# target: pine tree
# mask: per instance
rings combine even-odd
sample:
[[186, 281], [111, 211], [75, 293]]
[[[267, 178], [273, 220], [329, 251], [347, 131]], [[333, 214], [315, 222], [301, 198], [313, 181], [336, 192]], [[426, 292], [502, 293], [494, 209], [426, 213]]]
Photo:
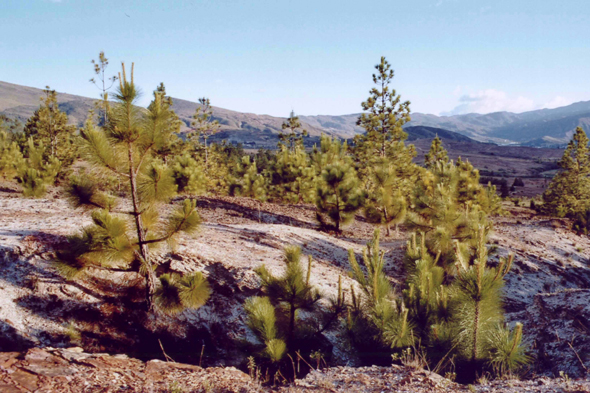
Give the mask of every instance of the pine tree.
[[[255, 270], [260, 278], [265, 297], [252, 297], [247, 300], [245, 306], [248, 318], [247, 324], [263, 345], [261, 354], [275, 363], [281, 360], [288, 350], [294, 352], [301, 343], [296, 342], [298, 331], [301, 335], [305, 333], [298, 327], [299, 310], [314, 311], [321, 297], [319, 291], [310, 284], [312, 260], [309, 256], [306, 270], [301, 263], [301, 248], [296, 246], [287, 246], [284, 251], [285, 271], [279, 275], [274, 275], [263, 265]], [[338, 306], [342, 307], [343, 299], [340, 298]]]
[[[454, 240], [459, 240], [466, 251], [475, 246], [477, 237], [477, 228], [481, 227], [486, 228], [486, 234], [491, 228], [492, 224], [487, 218], [487, 214], [479, 204], [478, 199], [487, 197], [485, 191], [478, 183], [478, 179], [468, 177], [475, 174], [467, 168], [458, 167], [451, 161], [447, 163], [437, 162], [432, 169], [424, 174], [416, 184], [412, 200], [413, 208], [408, 214], [407, 225], [414, 230], [424, 232], [427, 238], [426, 244], [431, 254], [435, 255], [440, 252], [440, 264], [446, 269], [452, 269], [455, 261], [455, 255], [453, 247]], [[472, 184], [476, 184], [479, 188], [472, 190]]]
[[320, 146], [314, 145], [313, 149], [310, 155], [311, 162], [315, 169], [316, 175], [320, 175], [325, 168], [330, 164], [339, 161], [345, 161], [350, 160], [349, 156], [349, 148], [347, 142], [345, 141], [341, 143], [338, 139], [322, 134], [320, 138]]
[[301, 309], [312, 310], [321, 297], [317, 289], [310, 285], [310, 279], [312, 263], [311, 257], [308, 258], [308, 264], [305, 270], [301, 263], [301, 248], [296, 246], [285, 247], [284, 254], [284, 260], [286, 268], [283, 274], [279, 276], [275, 276], [269, 272], [264, 265], [257, 269], [256, 272], [261, 279], [262, 287], [273, 303], [285, 312], [287, 323], [287, 342], [291, 342], [295, 334], [297, 312]]
[[279, 200], [284, 200], [290, 203], [312, 202], [315, 198], [315, 169], [311, 164], [309, 157], [302, 148], [298, 146], [292, 151], [284, 147], [279, 151], [267, 171], [270, 178], [270, 187], [273, 197]]
[[247, 314], [247, 324], [250, 329], [263, 344], [262, 355], [270, 359], [274, 363], [279, 362], [287, 352], [287, 346], [285, 340], [279, 337], [277, 325], [276, 309], [271, 303], [269, 297], [261, 297], [255, 296], [247, 299], [244, 307]]
[[155, 154], [167, 141], [170, 114], [166, 99], [160, 91], [154, 91], [154, 99], [145, 112], [135, 105], [139, 93], [133, 79], [133, 64], [129, 80], [123, 63], [122, 71], [119, 75], [119, 87], [114, 95], [115, 101], [111, 106], [107, 124], [97, 129], [89, 120], [82, 134], [84, 156], [92, 166], [94, 177], [99, 177], [107, 173], [116, 176], [129, 184], [129, 194], [126, 201], [131, 207], [130, 211], [116, 209], [116, 199], [102, 192], [92, 176], [74, 176], [68, 192], [70, 200], [75, 207], [83, 206], [97, 209], [92, 214], [93, 224], [83, 229], [82, 234], [70, 236], [69, 245], [59, 255], [58, 268], [67, 278], [73, 278], [82, 272], [94, 269], [138, 272], [146, 279], [145, 301], [148, 311], [153, 311], [156, 304], [165, 312], [177, 312], [183, 307], [198, 307], [204, 303], [209, 295], [208, 285], [199, 272], [181, 277], [166, 275], [160, 276], [158, 288], [154, 263], [149, 247], [165, 243], [173, 244], [175, 236], [182, 232], [191, 233], [198, 227], [200, 220], [194, 201], [186, 200], [164, 220], [159, 219], [160, 206], [176, 194], [176, 189], [170, 168]]
[[490, 348], [487, 362], [490, 365], [497, 375], [503, 376], [517, 371], [531, 361], [528, 351], [528, 346], [522, 341], [523, 335], [522, 333], [523, 327], [522, 323], [517, 322], [512, 330], [500, 325], [493, 331], [488, 338], [488, 344]]
[[41, 98], [41, 105], [28, 120], [24, 129], [24, 135], [26, 139], [33, 138], [36, 143], [41, 143], [48, 148], [45, 153], [45, 158], [54, 157], [58, 159], [62, 164], [63, 169], [72, 164], [77, 154], [74, 143], [76, 127], [72, 125], [68, 125], [68, 119], [66, 113], [60, 110], [58, 105], [56, 92], [47, 86], [44, 92], [46, 96]]
[[5, 115], [0, 114], [0, 132], [6, 132], [10, 137], [9, 139], [16, 141], [22, 132], [23, 125], [19, 120], [15, 118], [11, 118]]
[[243, 155], [243, 149], [234, 146], [230, 144], [225, 144], [211, 143], [208, 149], [208, 160], [207, 169], [205, 173], [205, 165], [203, 157], [196, 158], [205, 175], [207, 187], [208, 192], [214, 192], [226, 195], [233, 175], [232, 172], [237, 166]]
[[372, 239], [367, 245], [363, 253], [363, 262], [365, 269], [362, 269], [356, 258], [353, 249], [349, 250], [349, 262], [352, 268], [352, 276], [361, 288], [361, 294], [356, 294], [352, 287], [352, 310], [348, 318], [348, 328], [354, 342], [359, 349], [373, 361], [381, 352], [386, 354], [393, 350], [411, 346], [414, 342], [414, 327], [409, 318], [409, 311], [401, 301], [397, 301], [394, 291], [388, 278], [383, 270], [385, 252], [379, 249], [379, 230], [376, 229]]
[[[316, 216], [320, 224], [324, 227], [333, 227], [336, 232], [341, 232], [341, 227], [354, 219], [354, 214], [362, 207], [365, 198], [365, 194], [361, 187], [355, 170], [350, 157], [346, 155], [346, 147], [342, 145], [339, 140], [330, 138], [323, 148], [326, 147], [326, 156], [332, 156], [334, 159], [330, 161], [324, 160], [324, 157], [317, 157], [318, 162], [328, 162], [323, 168], [319, 176], [316, 194], [316, 203], [317, 211]], [[333, 154], [338, 151], [338, 155]]]
[[513, 259], [512, 254], [507, 258], [501, 258], [497, 268], [488, 267], [488, 250], [486, 246], [485, 228], [479, 228], [477, 246], [473, 261], [466, 260], [462, 253], [457, 250], [457, 275], [452, 288], [453, 294], [452, 317], [458, 328], [458, 333], [456, 340], [460, 354], [464, 360], [470, 364], [471, 369], [474, 373], [481, 368], [483, 362], [490, 358], [490, 339], [493, 332], [503, 321], [503, 314], [501, 305], [503, 280], [511, 267]]
[[554, 177], [546, 191], [543, 194], [543, 211], [548, 214], [554, 214], [561, 217], [567, 216], [572, 217], [580, 213], [586, 213], [590, 208], [590, 156], [588, 144], [589, 140], [582, 128], [578, 126], [561, 159], [558, 163], [561, 169], [559, 173]]
[[433, 168], [437, 162], [447, 163], [449, 160], [447, 152], [443, 147], [441, 139], [437, 136], [433, 140], [430, 147], [429, 152], [425, 156], [425, 167], [429, 169]]
[[[150, 105], [158, 105], [157, 111], [159, 112], [160, 131], [158, 136], [159, 140], [153, 146], [154, 155], [163, 161], [168, 165], [169, 159], [181, 155], [183, 150], [182, 141], [179, 137], [181, 125], [181, 121], [172, 109], [173, 105], [172, 98], [166, 95], [166, 89], [163, 82], [159, 84], [154, 93], [154, 97], [158, 96], [158, 103], [155, 99]], [[153, 109], [148, 106], [150, 112]]]
[[175, 157], [172, 163], [172, 176], [174, 177], [178, 193], [194, 196], [203, 194], [207, 189], [207, 180], [202, 167], [187, 151], [183, 154]]
[[236, 174], [229, 187], [229, 194], [233, 196], [236, 195], [250, 198], [259, 202], [259, 222], [261, 222], [261, 205], [267, 198], [267, 182], [264, 176], [258, 172], [257, 166], [255, 161], [250, 162], [250, 156], [244, 156], [241, 161], [236, 167]]
[[412, 158], [415, 154], [414, 148], [406, 148], [402, 142], [407, 138], [407, 134], [402, 130], [402, 125], [410, 120], [410, 101], [401, 102], [401, 96], [397, 95], [395, 89], [390, 90], [389, 86], [394, 76], [394, 72], [385, 57], [381, 57], [381, 63], [375, 66], [377, 73], [373, 75], [373, 81], [376, 86], [370, 90], [371, 96], [361, 104], [364, 111], [369, 113], [362, 113], [356, 124], [366, 129], [366, 134], [356, 138], [357, 148], [368, 158], [377, 157], [382, 159], [388, 157], [394, 158], [400, 151]]
[[387, 236], [390, 236], [390, 226], [399, 224], [405, 219], [407, 208], [407, 201], [402, 192], [402, 187], [400, 183], [400, 178], [391, 164], [385, 162], [372, 169], [372, 192], [368, 193], [364, 208], [366, 218], [368, 222], [380, 224], [386, 227]]
[[[477, 205], [481, 195], [485, 195], [484, 189], [480, 183], [480, 178], [479, 171], [473, 167], [473, 165], [467, 161], [463, 161], [459, 156], [455, 164], [458, 178], [457, 185], [457, 199], [459, 204], [466, 206], [473, 206]], [[487, 215], [491, 212], [486, 211]]]
[[205, 169], [207, 172], [209, 161], [209, 149], [207, 143], [209, 138], [217, 133], [220, 129], [220, 125], [218, 120], [213, 120], [213, 110], [209, 98], [204, 97], [199, 99], [199, 104], [193, 117], [194, 121], [190, 124], [194, 130], [189, 133], [190, 140], [197, 145], [200, 145], [200, 141], [202, 138], [203, 142]]
[[294, 152], [296, 148], [304, 149], [303, 142], [304, 137], [308, 136], [307, 130], [303, 129], [299, 119], [292, 110], [289, 117], [282, 125], [282, 131], [279, 135], [279, 141], [278, 146], [280, 150], [283, 147], [287, 148], [289, 151]]
[[2, 120], [0, 117], [0, 176], [10, 180], [14, 178], [17, 173], [18, 166], [23, 160], [23, 156], [17, 143], [14, 139], [13, 134], [4, 129], [2, 125]]
[[421, 232], [418, 241], [417, 236], [414, 232], [407, 244], [407, 249], [405, 259], [405, 266], [407, 274], [406, 287], [403, 292], [404, 296], [404, 301], [410, 312], [410, 316], [416, 327], [416, 333], [421, 338], [424, 345], [434, 344], [428, 341], [437, 341], [437, 337], [431, 337], [433, 328], [438, 330], [445, 329], [450, 317], [449, 304], [450, 298], [448, 288], [444, 285], [445, 275], [444, 269], [439, 265], [440, 253], [433, 256], [426, 246], [426, 236]]
[[47, 185], [54, 183], [56, 177], [57, 177], [61, 167], [61, 162], [55, 157], [51, 156], [46, 159], [46, 150], [42, 142], [35, 144], [32, 138], [28, 138], [24, 159], [22, 154], [13, 153], [16, 160], [13, 164], [17, 171], [17, 179], [23, 189], [23, 196], [40, 198], [45, 194]]
[[106, 69], [109, 63], [105, 55], [104, 51], [101, 51], [97, 60], [90, 60], [94, 68], [94, 73], [98, 76], [99, 80], [98, 81], [94, 78], [89, 79], [91, 83], [101, 90], [101, 101], [96, 102], [99, 112], [99, 116], [103, 125], [108, 121], [108, 113], [109, 109], [108, 92], [119, 78], [117, 76], [105, 77]]
[[394, 72], [383, 56], [379, 65], [374, 66], [377, 71], [373, 76], [374, 87], [370, 90], [371, 96], [361, 104], [364, 111], [356, 123], [365, 129], [365, 134], [356, 136], [354, 140], [353, 153], [358, 174], [365, 192], [369, 197], [365, 211], [367, 217], [371, 222], [385, 224], [389, 236], [389, 226], [403, 221], [407, 204], [403, 197], [410, 194], [419, 174], [418, 168], [412, 161], [416, 154], [413, 145], [406, 146], [404, 142], [408, 136], [401, 127], [410, 119], [410, 101], [401, 102], [401, 97], [390, 86], [394, 76]]
[[515, 177], [512, 187], [523, 187], [525, 186], [523, 181], [522, 179], [517, 177], [516, 179]]

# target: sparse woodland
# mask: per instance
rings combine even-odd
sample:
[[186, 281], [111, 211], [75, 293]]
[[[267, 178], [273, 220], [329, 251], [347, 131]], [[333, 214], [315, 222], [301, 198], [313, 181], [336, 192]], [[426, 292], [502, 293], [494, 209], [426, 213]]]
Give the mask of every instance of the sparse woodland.
[[[236, 195], [255, 201], [259, 223], [264, 224], [261, 203], [308, 204], [314, 208], [319, 230], [337, 236], [356, 217], [374, 225], [374, 235], [360, 256], [350, 249], [348, 261], [342, 261], [354, 283], [347, 289], [339, 278], [337, 296], [329, 297], [309, 281], [314, 274], [314, 260], [295, 245], [284, 248], [283, 270], [278, 274], [261, 265], [255, 270], [260, 282], [259, 292], [244, 303], [246, 323], [256, 341], [235, 345], [248, 359], [248, 366], [268, 382], [290, 381], [305, 374], [312, 366], [294, 367], [300, 360], [330, 362], [327, 333], [344, 331], [348, 346], [363, 365], [386, 365], [411, 358], [422, 366], [462, 382], [471, 382], [483, 375], [498, 377], [523, 373], [534, 360], [522, 323], [505, 323], [502, 286], [510, 273], [514, 256], [503, 257], [494, 265], [487, 260], [494, 251], [488, 239], [493, 227], [491, 216], [503, 214], [501, 197], [493, 184], [481, 184], [479, 171], [466, 160], [450, 160], [439, 138], [434, 139], [422, 167], [413, 162], [417, 151], [408, 143], [402, 126], [411, 119], [410, 105], [392, 87], [394, 73], [385, 57], [376, 65], [369, 97], [361, 103], [363, 112], [357, 122], [366, 132], [346, 142], [324, 134], [320, 144], [307, 151], [302, 141], [309, 135], [293, 111], [285, 121], [276, 150], [245, 154], [242, 147], [208, 141], [220, 129], [208, 98], [201, 98], [189, 133], [181, 135], [179, 122], [163, 84], [157, 87], [147, 109], [136, 106], [139, 88], [133, 76], [133, 65], [110, 78], [106, 76], [108, 61], [102, 52], [94, 65], [102, 97], [81, 130], [67, 124], [67, 115], [58, 108], [56, 92], [47, 88], [39, 108], [23, 127], [7, 118], [0, 118], [0, 176], [20, 183], [24, 197], [42, 197], [49, 186], [61, 187], [73, 207], [92, 217], [92, 224], [71, 235], [55, 261], [55, 267], [67, 281], [98, 272], [129, 273], [142, 280], [146, 316], [173, 315], [205, 305], [215, 287], [202, 272], [166, 272], [160, 269], [154, 253], [171, 252], [180, 233], [193, 233], [200, 227], [199, 199], [207, 195]], [[534, 208], [542, 214], [573, 218], [576, 232], [587, 234], [590, 229], [590, 156], [586, 134], [578, 127], [559, 164], [561, 169]], [[401, 287], [394, 286], [384, 269], [384, 256], [388, 251], [379, 244], [402, 226], [408, 233], [404, 259], [396, 262], [403, 267], [406, 279]]]

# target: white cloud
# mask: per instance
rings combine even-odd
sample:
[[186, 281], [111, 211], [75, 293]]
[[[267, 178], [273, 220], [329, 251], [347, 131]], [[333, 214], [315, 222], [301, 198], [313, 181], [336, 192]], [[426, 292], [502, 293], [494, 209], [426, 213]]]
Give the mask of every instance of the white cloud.
[[63, 1], [61, 0], [48, 0], [49, 2], [56, 3], [60, 3]]
[[463, 94], [469, 87], [457, 86], [452, 92], [453, 97], [458, 97], [458, 104], [451, 111], [445, 112], [441, 112], [440, 115], [445, 116], [472, 113], [483, 114], [504, 111], [518, 113], [546, 108], [551, 109], [566, 106], [572, 104], [575, 100], [560, 96], [556, 96], [550, 100], [542, 103], [537, 103], [532, 99], [522, 96], [514, 97], [510, 97], [506, 92], [494, 89], [481, 90], [477, 92]]
[[557, 96], [551, 100], [542, 105], [542, 108], [548, 108], [550, 109], [569, 105], [573, 103], [574, 101], [565, 97]]
[[[509, 97], [505, 92], [494, 89], [487, 89], [472, 93], [462, 95], [459, 99], [459, 104], [452, 110], [444, 114], [451, 115], [470, 113], [487, 113], [503, 111], [516, 112], [523, 112], [536, 109], [537, 107], [533, 100], [521, 96], [514, 98]], [[461, 90], [455, 89], [454, 94]]]

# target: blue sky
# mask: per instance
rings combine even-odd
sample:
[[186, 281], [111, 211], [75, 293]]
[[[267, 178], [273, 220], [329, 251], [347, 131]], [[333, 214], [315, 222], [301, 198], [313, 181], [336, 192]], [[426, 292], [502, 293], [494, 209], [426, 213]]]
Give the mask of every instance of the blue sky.
[[393, 86], [402, 97], [412, 102], [411, 111], [434, 114], [485, 113], [503, 110], [519, 112], [546, 107], [555, 107], [590, 98], [590, 1], [586, 0], [465, 0], [361, 1], [179, 0], [175, 1], [129, 0], [1, 0], [0, 5], [0, 80], [35, 87], [49, 85], [58, 91], [94, 97], [99, 91], [87, 81], [93, 76], [91, 61], [103, 49], [110, 61], [109, 72], [113, 74], [120, 69], [120, 61], [136, 63], [136, 82], [144, 91], [143, 104], [150, 100], [150, 92], [162, 81], [171, 96], [194, 101], [203, 96], [209, 97], [213, 105], [244, 112], [287, 116], [291, 109], [303, 115], [357, 113], [371, 86], [373, 67], [383, 54], [392, 65], [396, 74]]

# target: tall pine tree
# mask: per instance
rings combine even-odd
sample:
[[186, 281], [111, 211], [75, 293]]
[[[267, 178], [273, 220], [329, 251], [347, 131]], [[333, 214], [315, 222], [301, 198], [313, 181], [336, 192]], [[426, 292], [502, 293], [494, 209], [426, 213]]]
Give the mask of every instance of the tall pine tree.
[[218, 120], [213, 120], [213, 109], [210, 103], [210, 98], [203, 97], [199, 99], [199, 104], [193, 117], [193, 121], [191, 124], [192, 130], [189, 134], [189, 138], [196, 146], [200, 146], [202, 139], [203, 143], [204, 160], [205, 170], [207, 172], [209, 165], [209, 152], [208, 139], [220, 131], [220, 124]]
[[165, 243], [173, 244], [174, 237], [181, 232], [191, 233], [198, 227], [200, 220], [194, 201], [186, 200], [165, 219], [160, 219], [161, 204], [168, 202], [177, 192], [169, 167], [155, 153], [168, 142], [170, 113], [164, 94], [159, 90], [154, 91], [154, 98], [146, 112], [135, 105], [139, 94], [133, 78], [133, 64], [129, 79], [123, 66], [119, 78], [119, 86], [115, 94], [107, 122], [103, 127], [97, 128], [89, 121], [82, 133], [84, 158], [91, 164], [94, 179], [107, 173], [116, 176], [129, 185], [129, 193], [125, 201], [128, 206], [117, 210], [116, 198], [101, 191], [91, 175], [73, 177], [69, 191], [69, 198], [75, 207], [84, 206], [95, 209], [92, 214], [93, 224], [83, 229], [82, 234], [71, 236], [68, 247], [59, 254], [58, 268], [66, 276], [71, 278], [94, 269], [136, 272], [144, 276], [146, 283], [145, 301], [148, 311], [153, 311], [156, 305], [165, 312], [176, 312], [186, 307], [200, 307], [210, 295], [207, 282], [200, 272], [183, 276], [163, 274], [157, 280], [154, 259], [151, 254], [150, 247]]
[[582, 128], [578, 127], [575, 132], [572, 139], [569, 143], [561, 159], [558, 163], [561, 169], [559, 173], [555, 176], [549, 185], [548, 189], [543, 194], [543, 203], [542, 210], [549, 214], [554, 214], [561, 217], [566, 216], [573, 217], [580, 213], [585, 214], [590, 208], [590, 165], [589, 140]]
[[97, 60], [91, 60], [94, 69], [94, 73], [97, 75], [98, 79], [92, 78], [90, 80], [101, 92], [101, 100], [96, 103], [99, 111], [99, 117], [102, 124], [106, 124], [108, 120], [108, 111], [110, 110], [108, 98], [108, 92], [114, 85], [118, 78], [117, 76], [106, 77], [106, 69], [109, 63], [109, 62], [105, 55], [104, 51], [101, 51]]
[[282, 131], [279, 135], [279, 142], [278, 146], [280, 150], [283, 146], [292, 152], [294, 152], [297, 147], [303, 150], [303, 138], [309, 135], [308, 134], [307, 130], [303, 129], [299, 117], [295, 115], [294, 111], [291, 111], [289, 118], [282, 124]]

